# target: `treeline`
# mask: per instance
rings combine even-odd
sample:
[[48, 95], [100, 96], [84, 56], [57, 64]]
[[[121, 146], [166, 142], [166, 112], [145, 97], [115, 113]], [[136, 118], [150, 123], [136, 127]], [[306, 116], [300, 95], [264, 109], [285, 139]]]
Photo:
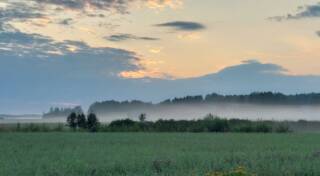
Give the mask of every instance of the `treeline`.
[[291, 95], [286, 95], [281, 93], [265, 92], [255, 92], [248, 95], [220, 95], [215, 93], [207, 95], [206, 95], [203, 101], [208, 102], [226, 102], [247, 103], [251, 103], [272, 104], [278, 104], [299, 105], [304, 104], [302, 105], [313, 104], [320, 104], [320, 93], [299, 94]]
[[225, 119], [214, 116], [211, 113], [202, 119], [196, 120], [168, 120], [160, 119], [156, 121], [148, 121], [145, 114], [141, 114], [138, 121], [127, 119], [114, 120], [110, 123], [99, 123], [99, 120], [96, 115], [92, 113], [88, 115], [71, 113], [66, 120], [65, 124], [60, 123], [58, 124], [0, 124], [0, 132], [176, 132], [205, 133], [203, 132], [211, 133], [228, 133], [226, 132], [235, 133], [286, 133], [291, 132], [291, 125], [294, 124], [298, 125], [303, 124], [307, 125], [309, 122], [305, 121], [291, 122], [263, 121], [254, 121], [238, 119]]
[[82, 106], [78, 106], [71, 108], [67, 108], [51, 107], [49, 111], [49, 112], [43, 114], [43, 118], [47, 118], [60, 117], [66, 117], [70, 115], [72, 113], [80, 114], [84, 112], [83, 111], [81, 107]]
[[101, 125], [99, 131], [106, 132], [191, 132], [195, 133], [208, 132], [224, 133], [228, 132], [232, 132], [237, 133], [237, 132], [248, 133], [270, 133], [274, 132], [281, 133], [285, 133], [290, 132], [290, 128], [288, 124], [284, 122], [264, 121], [255, 121], [236, 119], [230, 119], [230, 120], [217, 117], [210, 114], [205, 117], [205, 118], [197, 120], [165, 120], [161, 119], [154, 122], [152, 121], [146, 121], [145, 115], [143, 114], [139, 116], [140, 121], [136, 121], [129, 119], [116, 120], [111, 122], [110, 124]]
[[[222, 95], [214, 93], [203, 96], [201, 95], [191, 96], [187, 96], [179, 98], [168, 99], [156, 104], [149, 102], [145, 102], [137, 100], [129, 101], [118, 101], [112, 100], [100, 102], [96, 102], [92, 104], [89, 108], [88, 112], [91, 113], [102, 114], [120, 112], [140, 111], [148, 110], [152, 110], [173, 105], [183, 105], [187, 104], [196, 105], [208, 104], [217, 103], [250, 103], [254, 104], [291, 105], [313, 105], [320, 104], [320, 93], [299, 94], [291, 95], [286, 95], [281, 93], [265, 92], [256, 92], [246, 95]], [[49, 112], [43, 114], [43, 118], [62, 117], [66, 117], [74, 112], [78, 114], [84, 112], [80, 106], [77, 106], [73, 108], [64, 108], [54, 107], [50, 108]]]
[[281, 93], [265, 92], [257, 92], [247, 95], [222, 95], [214, 93], [203, 96], [202, 95], [190, 96], [179, 98], [168, 99], [156, 104], [148, 102], [144, 102], [136, 100], [132, 101], [123, 101], [121, 102], [113, 100], [93, 103], [89, 108], [89, 112], [100, 113], [98, 114], [117, 112], [129, 111], [139, 109], [139, 110], [144, 109], [151, 110], [149, 109], [159, 108], [163, 106], [177, 105], [184, 104], [195, 104], [197, 105], [215, 103], [244, 103], [261, 104], [296, 105], [309, 105], [320, 104], [320, 94], [316, 93], [305, 94], [287, 95]]

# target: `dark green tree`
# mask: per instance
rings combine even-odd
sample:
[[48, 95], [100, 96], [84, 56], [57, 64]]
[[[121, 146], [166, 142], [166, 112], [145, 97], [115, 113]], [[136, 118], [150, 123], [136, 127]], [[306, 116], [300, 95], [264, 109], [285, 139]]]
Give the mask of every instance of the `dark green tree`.
[[77, 126], [82, 129], [86, 129], [87, 127], [87, 121], [86, 116], [82, 113], [80, 114], [78, 114], [77, 119]]
[[72, 129], [75, 131], [77, 127], [77, 117], [76, 113], [71, 113], [67, 118], [67, 125]]
[[146, 121], [146, 115], [147, 114], [143, 113], [139, 115], [139, 121], [142, 123]]
[[87, 123], [87, 127], [90, 132], [97, 132], [99, 128], [99, 121], [97, 117], [94, 113], [90, 113], [88, 116]]

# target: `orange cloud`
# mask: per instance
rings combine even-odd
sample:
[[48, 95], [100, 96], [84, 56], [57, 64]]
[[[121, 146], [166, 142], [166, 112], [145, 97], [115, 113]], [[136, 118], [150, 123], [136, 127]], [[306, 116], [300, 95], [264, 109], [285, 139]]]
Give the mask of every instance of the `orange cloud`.
[[160, 47], [157, 47], [159, 48], [151, 48], [150, 47], [149, 52], [155, 54], [159, 54], [162, 50], [164, 48]]
[[162, 72], [157, 71], [143, 70], [138, 70], [136, 71], [124, 71], [118, 74], [118, 76], [122, 77], [123, 78], [131, 79], [148, 78], [161, 78], [166, 79], [170, 77], [166, 74]]
[[182, 34], [179, 34], [178, 37], [179, 39], [193, 41], [191, 40], [196, 40], [201, 38], [201, 35], [198, 33], [186, 33]]
[[46, 17], [43, 17], [41, 18], [34, 19], [31, 21], [31, 25], [32, 24], [36, 26], [42, 27], [46, 27], [48, 24], [52, 23], [52, 20], [50, 18]]
[[175, 8], [179, 7], [183, 4], [182, 0], [147, 0], [147, 7], [154, 9], [162, 9], [166, 7]]
[[158, 69], [159, 64], [162, 64], [163, 62], [159, 60], [155, 59], [141, 59], [135, 63], [141, 69], [137, 70], [129, 71], [124, 71], [118, 74], [119, 77], [131, 79], [146, 78], [155, 78], [170, 79], [173, 77], [163, 72]]

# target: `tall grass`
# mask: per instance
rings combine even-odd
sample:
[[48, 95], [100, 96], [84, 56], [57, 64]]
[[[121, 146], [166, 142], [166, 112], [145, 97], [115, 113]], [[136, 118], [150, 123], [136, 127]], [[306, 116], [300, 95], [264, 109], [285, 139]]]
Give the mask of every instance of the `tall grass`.
[[320, 138], [319, 134], [299, 134], [295, 133], [285, 134], [246, 134], [224, 133], [216, 134], [200, 133], [94, 133], [0, 133], [0, 175], [9, 176], [86, 176], [90, 175], [99, 176], [145, 176], [203, 176], [214, 173], [230, 173], [239, 167], [245, 168], [245, 172], [263, 176], [320, 175], [320, 159], [319, 154]]

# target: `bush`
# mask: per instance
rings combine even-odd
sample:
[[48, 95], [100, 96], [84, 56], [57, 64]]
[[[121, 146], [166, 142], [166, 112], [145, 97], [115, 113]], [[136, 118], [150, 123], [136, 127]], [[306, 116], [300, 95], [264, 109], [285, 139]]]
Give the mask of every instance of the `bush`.
[[256, 130], [252, 124], [251, 123], [247, 123], [249, 124], [241, 125], [241, 126], [236, 128], [235, 131], [235, 132], [250, 133], [257, 131]]
[[29, 123], [31, 124], [27, 124], [23, 127], [23, 131], [28, 132], [40, 132], [41, 130], [41, 126], [39, 124]]
[[121, 120], [116, 120], [111, 122], [108, 127], [109, 127], [109, 131], [116, 132], [120, 131], [124, 132], [137, 131], [141, 131], [140, 127], [139, 129], [139, 124], [141, 124], [141, 122], [139, 123], [134, 121], [130, 119], [123, 119]]
[[262, 133], [268, 133], [272, 132], [272, 127], [266, 123], [264, 122], [258, 122], [257, 126], [256, 127], [255, 132]]
[[136, 123], [136, 122], [130, 119], [125, 119], [121, 120], [116, 120], [111, 122], [109, 126], [112, 127], [122, 128], [124, 127], [128, 128], [126, 127], [131, 127], [135, 125]]
[[204, 118], [203, 123], [203, 127], [209, 132], [228, 132], [230, 129], [229, 123], [227, 119], [222, 119], [216, 116], [211, 115], [213, 114], [209, 114]]
[[53, 129], [53, 131], [58, 132], [62, 132], [64, 129], [64, 125], [62, 123], [58, 123], [57, 126], [56, 125]]
[[18, 132], [22, 131], [21, 130], [21, 124], [19, 123], [16, 124], [16, 129], [14, 129]]
[[289, 125], [284, 123], [281, 123], [276, 127], [275, 132], [280, 133], [286, 133], [290, 132], [290, 129]]

